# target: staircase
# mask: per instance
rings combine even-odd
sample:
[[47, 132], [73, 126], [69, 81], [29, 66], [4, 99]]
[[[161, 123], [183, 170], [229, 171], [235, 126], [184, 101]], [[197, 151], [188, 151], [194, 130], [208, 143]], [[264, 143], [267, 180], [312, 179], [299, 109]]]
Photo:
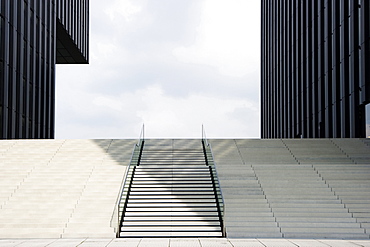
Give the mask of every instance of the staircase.
[[365, 145], [366, 140], [352, 139], [307, 139], [246, 140], [212, 140], [212, 145], [220, 182], [226, 206], [224, 221], [228, 238], [280, 238], [321, 239], [325, 238], [340, 239], [370, 239], [370, 151], [369, 146]]
[[139, 161], [139, 165], [133, 167], [131, 173], [132, 181], [127, 194], [126, 206], [124, 210], [119, 237], [222, 237], [221, 213], [217, 204], [218, 181], [214, 184], [211, 177], [215, 175], [211, 167], [207, 166], [201, 141], [188, 141], [186, 146], [175, 144], [176, 140], [165, 140], [161, 142], [157, 140], [146, 140]]

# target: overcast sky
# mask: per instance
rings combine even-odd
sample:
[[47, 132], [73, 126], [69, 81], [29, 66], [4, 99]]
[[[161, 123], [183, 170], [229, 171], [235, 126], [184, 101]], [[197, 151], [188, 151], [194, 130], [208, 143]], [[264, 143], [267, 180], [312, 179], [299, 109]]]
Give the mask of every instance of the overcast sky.
[[57, 65], [56, 82], [56, 139], [138, 138], [143, 122], [147, 138], [201, 138], [201, 124], [205, 125], [208, 138], [260, 138], [260, 1], [251, 0], [90, 0], [90, 65]]

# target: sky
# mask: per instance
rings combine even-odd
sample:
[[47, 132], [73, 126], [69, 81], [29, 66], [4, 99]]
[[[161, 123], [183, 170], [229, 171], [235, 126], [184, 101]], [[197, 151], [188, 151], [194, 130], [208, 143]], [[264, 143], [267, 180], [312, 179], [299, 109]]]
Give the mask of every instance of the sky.
[[90, 48], [88, 65], [56, 65], [56, 117], [55, 136], [59, 139], [138, 138], [143, 124], [145, 124], [145, 138], [200, 138], [203, 123], [208, 138], [260, 138], [260, 1], [250, 0], [90, 0]]

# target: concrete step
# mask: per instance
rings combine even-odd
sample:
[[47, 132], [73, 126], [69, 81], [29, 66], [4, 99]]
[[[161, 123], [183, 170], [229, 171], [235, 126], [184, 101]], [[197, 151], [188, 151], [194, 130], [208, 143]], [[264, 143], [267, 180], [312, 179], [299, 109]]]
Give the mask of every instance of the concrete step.
[[14, 238], [14, 239], [22, 237], [23, 238], [30, 238], [28, 239], [35, 238], [60, 238], [63, 231], [63, 228], [36, 228], [32, 227], [28, 228], [27, 227], [23, 228], [17, 228], [16, 230], [12, 228], [1, 229], [0, 234], [0, 238], [5, 238], [7, 239]]
[[224, 222], [229, 222], [230, 224], [225, 226], [233, 226], [234, 222], [249, 222], [254, 223], [263, 222], [261, 223], [270, 222], [268, 223], [275, 222], [276, 224], [276, 219], [271, 215], [266, 215], [268, 216], [257, 214], [256, 214], [244, 216], [236, 214], [235, 214], [232, 216], [225, 214], [224, 218]]
[[299, 195], [302, 197], [306, 195], [328, 196], [334, 196], [335, 194], [336, 193], [330, 190], [316, 189], [289, 189], [278, 188], [274, 189], [267, 189], [263, 188], [264, 193], [267, 195], [274, 195], [275, 197], [281, 194], [284, 196], [289, 195], [289, 196], [294, 195]]
[[369, 194], [370, 192], [370, 188], [362, 187], [363, 188], [354, 187], [350, 188], [334, 188], [332, 189], [335, 193], [339, 195], [342, 194], [347, 194], [351, 192], [354, 194]]
[[277, 217], [281, 217], [279, 216], [286, 217], [326, 217], [345, 218], [352, 217], [352, 215], [350, 213], [346, 212], [330, 212], [330, 210], [327, 212], [318, 211], [306, 212], [308, 211], [298, 212], [287, 211], [283, 212], [274, 212], [274, 216]]
[[208, 207], [215, 207], [216, 205], [216, 203], [215, 202], [207, 203], [172, 203], [170, 200], [169, 203], [132, 203], [130, 200], [129, 203], [127, 205], [128, 208], [133, 207], [131, 208], [136, 208], [138, 207], [143, 208], [147, 207], [156, 208], [172, 208], [176, 207], [181, 208], [186, 208], [203, 207], [201, 208]]
[[220, 222], [218, 221], [206, 221], [202, 220], [196, 221], [188, 221], [184, 220], [182, 221], [124, 221], [122, 225], [126, 227], [126, 226], [130, 227], [134, 226], [138, 227], [147, 226], [198, 226], [220, 226]]
[[193, 195], [185, 194], [180, 195], [178, 194], [169, 194], [167, 195], [130, 195], [130, 200], [133, 199], [144, 199], [148, 200], [153, 199], [153, 200], [164, 199], [204, 199], [213, 199], [216, 197], [212, 194]]
[[135, 171], [135, 176], [142, 175], [149, 175], [153, 174], [158, 175], [202, 175], [209, 176], [209, 171], [208, 169], [206, 170], [194, 169], [191, 171], [181, 171], [183, 170], [177, 171], [173, 171], [175, 170], [169, 171], [145, 171], [147, 170], [139, 171]]
[[325, 200], [329, 198], [330, 199], [338, 199], [338, 196], [329, 194], [318, 194], [320, 195], [314, 194], [303, 194], [296, 193], [298, 194], [278, 194], [280, 195], [274, 194], [267, 194], [266, 197], [269, 200], [267, 201], [278, 200], [283, 200], [281, 199], [290, 200], [301, 200], [299, 199], [306, 200]]
[[192, 226], [194, 225], [186, 226], [181, 226], [183, 225], [175, 226], [177, 225], [169, 226], [161, 226], [163, 225], [157, 226], [131, 226], [125, 225], [125, 226], [121, 228], [121, 232], [127, 232], [138, 231], [142, 232], [147, 231], [159, 231], [163, 232], [174, 231], [207, 231], [211, 232], [216, 231], [220, 232], [221, 230], [220, 226]]
[[363, 212], [358, 213], [354, 212], [353, 214], [352, 212], [353, 217], [360, 218], [370, 218], [370, 212], [361, 213]]
[[358, 229], [361, 227], [360, 223], [350, 222], [280, 222], [279, 221], [278, 226], [282, 228], [333, 228], [331, 229], [338, 228], [351, 228]]
[[239, 231], [243, 231], [247, 233], [259, 233], [263, 232], [272, 233], [280, 233], [280, 228], [275, 226], [228, 226], [229, 230], [233, 230], [232, 229]]
[[278, 203], [274, 202], [275, 203], [270, 203], [270, 206], [275, 209], [284, 208], [294, 208], [298, 209], [313, 208], [318, 208], [322, 209], [329, 208], [329, 209], [336, 208], [340, 208], [344, 209], [345, 207], [345, 205], [340, 203], [341, 202], [338, 200], [339, 202], [335, 203], [327, 203], [326, 201], [322, 201], [317, 203], [299, 203], [301, 202], [295, 203], [284, 203], [282, 202]]
[[274, 215], [271, 211], [265, 210], [267, 211], [259, 212], [251, 212], [241, 211], [228, 212], [227, 216], [230, 217], [274, 217]]
[[214, 207], [205, 206], [207, 207], [196, 207], [189, 206], [185, 207], [145, 207], [147, 208], [141, 207], [127, 207], [126, 209], [126, 213], [129, 212], [168, 212], [166, 213], [173, 212], [185, 212], [189, 211], [194, 212], [213, 212], [217, 211], [217, 207], [213, 206]]
[[266, 196], [263, 194], [243, 194], [243, 196], [240, 196], [240, 194], [232, 193], [225, 193], [222, 189], [223, 195], [224, 200], [237, 200], [241, 198], [243, 198], [249, 200], [262, 199], [266, 199]]
[[129, 201], [130, 204], [133, 205], [137, 203], [139, 204], [142, 203], [150, 204], [154, 205], [158, 203], [169, 203], [174, 204], [178, 203], [182, 204], [189, 203], [215, 203], [215, 198], [211, 199], [195, 199], [191, 198], [179, 199], [174, 198], [168, 199], [155, 199], [157, 200], [151, 199], [134, 199], [130, 198]]
[[66, 223], [40, 223], [36, 222], [26, 223], [25, 222], [19, 223], [12, 223], [8, 222], [6, 223], [0, 223], [0, 232], [5, 228], [14, 228], [15, 232], [17, 228], [26, 228], [30, 229], [35, 228], [45, 228], [43, 229], [52, 228], [58, 228], [58, 229], [66, 227]]
[[190, 168], [191, 167], [199, 168], [203, 166], [204, 167], [206, 166], [205, 162], [199, 162], [195, 161], [189, 162], [183, 161], [175, 161], [177, 162], [169, 161], [168, 162], [162, 161], [147, 161], [143, 160], [145, 161], [140, 161], [140, 163], [139, 167], [159, 167], [163, 168], [170, 167], [182, 168], [186, 167]]
[[360, 198], [358, 199], [341, 199], [341, 202], [345, 204], [370, 204], [370, 200], [366, 198]]
[[286, 213], [294, 213], [298, 214], [299, 212], [308, 213], [347, 213], [350, 211], [346, 208], [340, 208], [320, 207], [313, 208], [305, 207], [307, 208], [302, 207], [294, 208], [296, 207], [282, 208], [277, 208], [273, 207], [272, 210], [275, 213], [273, 214]]
[[309, 232], [289, 233], [291, 232], [284, 233], [283, 231], [283, 236], [284, 238], [288, 238], [313, 239], [362, 239], [370, 239], [369, 234], [363, 233], [325, 233]]
[[368, 231], [370, 228], [370, 222], [366, 222], [368, 223], [360, 223], [360, 224], [362, 228], [366, 228], [367, 229], [367, 233], [369, 233], [369, 231]]
[[212, 190], [198, 191], [190, 191], [192, 190], [184, 191], [177, 191], [171, 190], [173, 191], [132, 191], [130, 192], [130, 196], [141, 195], [214, 195], [214, 193]]
[[187, 184], [185, 185], [194, 184], [210, 184], [210, 181], [212, 180], [191, 180], [193, 179], [187, 180], [165, 180], [153, 179], [145, 180], [141, 179], [137, 181], [137, 180], [132, 181], [132, 184], [135, 185], [144, 185], [151, 184], [149, 185], [158, 184], [162, 185], [167, 184]]
[[187, 212], [179, 211], [181, 212], [172, 211], [166, 212], [168, 211], [162, 212], [155, 212], [157, 211], [152, 212], [148, 212], [144, 211], [144, 212], [139, 211], [137, 212], [127, 211], [126, 213], [125, 211], [125, 216], [129, 216], [144, 217], [156, 216], [157, 217], [172, 217], [187, 216], [192, 217], [197, 216], [201, 217], [214, 216], [218, 216], [218, 212], [216, 211], [209, 212], [207, 211], [201, 211], [197, 212], [195, 211]]
[[370, 203], [346, 203], [344, 204], [346, 208], [365, 208], [369, 209], [370, 212]]
[[159, 182], [164, 181], [184, 181], [182, 182], [189, 181], [197, 181], [195, 182], [204, 181], [211, 181], [211, 178], [209, 177], [178, 177], [180, 178], [176, 177], [169, 178], [163, 177], [141, 177], [143, 178], [138, 177], [134, 179], [136, 182], [151, 181], [155, 181]]
[[140, 184], [134, 183], [136, 184], [132, 184], [131, 187], [132, 189], [137, 188], [152, 188], [150, 189], [157, 188], [187, 188], [191, 187], [200, 188], [213, 188], [213, 186], [211, 183], [203, 184], [192, 184], [194, 183], [186, 184]]
[[227, 225], [239, 227], [239, 226], [242, 227], [278, 227], [278, 226], [277, 222], [267, 221], [232, 221], [226, 220], [223, 222]]
[[283, 236], [283, 234], [279, 232], [274, 231], [272, 232], [265, 231], [255, 232], [248, 232], [241, 228], [237, 227], [228, 227], [230, 228], [226, 228], [226, 234], [228, 238], [282, 238]]
[[348, 201], [353, 200], [357, 201], [364, 200], [365, 198], [365, 201], [367, 197], [362, 196], [364, 195], [351, 194], [348, 194], [344, 195], [337, 195], [338, 198], [343, 201]]
[[133, 232], [122, 232], [120, 233], [120, 237], [136, 237], [134, 238], [141, 237], [222, 237], [222, 233], [220, 232], [211, 232], [191, 231], [179, 231], [181, 232], [172, 231], [164, 232], [166, 231], [150, 232], [143, 232], [135, 231]]
[[348, 211], [351, 213], [369, 213], [370, 211], [370, 207], [365, 207], [363, 208], [348, 208]]
[[303, 199], [305, 198], [299, 199], [291, 199], [273, 198], [269, 198], [268, 201], [272, 206], [274, 204], [279, 205], [290, 204], [299, 206], [301, 204], [305, 204], [309, 205], [309, 204], [313, 205], [328, 204], [341, 204], [341, 200], [337, 199], [334, 195], [332, 198], [327, 198], [319, 200], [315, 199]]
[[330, 187], [327, 184], [321, 183], [312, 182], [302, 183], [297, 184], [296, 182], [284, 183], [283, 183], [275, 182], [277, 183], [271, 182], [267, 183], [264, 183], [263, 186], [264, 189], [277, 188], [296, 188], [315, 189], [325, 189]]
[[301, 223], [299, 222], [319, 223], [331, 223], [335, 222], [340, 223], [356, 223], [356, 219], [352, 217], [334, 217], [330, 215], [319, 215], [321, 216], [313, 215], [300, 216], [292, 215], [294, 216], [287, 215], [285, 216], [275, 216], [276, 220], [279, 224], [285, 222], [296, 222]]
[[129, 222], [144, 222], [148, 221], [157, 222], [162, 222], [183, 221], [187, 221], [192, 222], [190, 221], [209, 222], [215, 222], [219, 221], [219, 217], [217, 216], [190, 216], [186, 215], [182, 216], [141, 216], [139, 217], [135, 216], [125, 215], [123, 224], [124, 223]]
[[240, 204], [226, 204], [228, 205], [228, 209], [233, 210], [249, 210], [258, 211], [266, 210], [271, 211], [271, 209], [268, 204], [246, 204], [248, 205]]

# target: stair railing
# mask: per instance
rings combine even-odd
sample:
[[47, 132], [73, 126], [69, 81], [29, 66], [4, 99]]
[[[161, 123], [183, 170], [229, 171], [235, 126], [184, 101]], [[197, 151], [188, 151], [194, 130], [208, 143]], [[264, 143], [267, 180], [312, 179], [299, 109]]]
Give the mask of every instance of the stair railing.
[[206, 137], [205, 130], [204, 126], [202, 124], [202, 143], [205, 160], [210, 172], [213, 186], [213, 191], [214, 191], [220, 224], [222, 231], [222, 236], [226, 238], [226, 229], [224, 223], [225, 206], [223, 197], [221, 187], [219, 183], [218, 176], [215, 163], [213, 158], [213, 154], [211, 146]]
[[118, 221], [117, 232], [116, 230], [117, 237], [120, 237], [120, 234], [127, 206], [129, 195], [131, 189], [133, 177], [134, 176], [136, 167], [140, 164], [142, 152], [143, 150], [145, 140], [144, 137], [144, 126], [143, 124], [138, 142], [138, 143], [135, 144], [133, 149], [130, 162], [128, 167], [127, 168], [125, 173], [123, 185], [121, 189], [119, 200], [119, 202], [117, 206], [118, 214]]

